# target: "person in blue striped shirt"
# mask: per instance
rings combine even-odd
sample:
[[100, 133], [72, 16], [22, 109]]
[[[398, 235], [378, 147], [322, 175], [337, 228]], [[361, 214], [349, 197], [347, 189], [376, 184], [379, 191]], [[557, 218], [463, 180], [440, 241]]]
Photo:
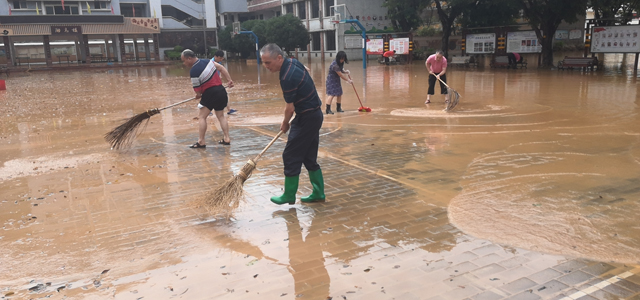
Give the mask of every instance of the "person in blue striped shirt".
[[[285, 180], [283, 195], [271, 197], [271, 201], [276, 204], [295, 204], [301, 168], [303, 164], [308, 171], [313, 190], [311, 195], [301, 198], [301, 202], [308, 202], [325, 201], [324, 182], [321, 169], [317, 161], [319, 142], [319, 134], [323, 121], [323, 114], [321, 108], [322, 103], [319, 97], [314, 83], [306, 67], [296, 59], [288, 58], [280, 47], [275, 44], [266, 44], [260, 51], [261, 59], [266, 68], [273, 73], [279, 72], [280, 83], [285, 102], [284, 115], [280, 128], [284, 133], [290, 130], [286, 146], [282, 155], [283, 159]], [[296, 117], [289, 123], [295, 111]]]

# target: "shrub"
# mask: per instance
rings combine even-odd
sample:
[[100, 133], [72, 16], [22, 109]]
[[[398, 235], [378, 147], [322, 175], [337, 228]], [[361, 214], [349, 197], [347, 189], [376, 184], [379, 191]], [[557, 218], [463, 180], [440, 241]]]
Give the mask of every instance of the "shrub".
[[418, 36], [434, 36], [439, 33], [439, 30], [433, 27], [429, 26], [421, 26], [416, 30], [415, 35]]
[[166, 50], [165, 53], [166, 57], [167, 57], [171, 60], [180, 60], [181, 56], [181, 54], [184, 49], [183, 47], [178, 45], [179, 46], [175, 46], [173, 50]]

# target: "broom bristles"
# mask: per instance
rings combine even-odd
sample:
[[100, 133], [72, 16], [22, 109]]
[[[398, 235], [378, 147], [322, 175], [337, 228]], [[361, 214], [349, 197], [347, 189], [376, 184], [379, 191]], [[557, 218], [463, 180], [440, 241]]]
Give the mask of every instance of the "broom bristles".
[[445, 111], [450, 111], [454, 109], [458, 103], [459, 101], [460, 95], [458, 92], [451, 88], [448, 88], [447, 91], [451, 98], [445, 109]]
[[214, 190], [204, 195], [204, 197], [198, 200], [196, 204], [198, 207], [202, 207], [211, 215], [224, 214], [227, 218], [230, 217], [244, 199], [243, 186], [244, 182], [250, 177], [252, 172], [256, 168], [256, 164], [253, 160], [249, 160], [238, 173]]
[[[119, 149], [128, 148], [139, 134], [145, 129], [148, 124], [150, 117], [161, 112], [157, 109], [152, 109], [129, 118], [126, 122], [115, 128], [104, 136], [105, 140], [110, 144], [113, 149]], [[144, 121], [144, 126], [140, 127], [140, 126]]]

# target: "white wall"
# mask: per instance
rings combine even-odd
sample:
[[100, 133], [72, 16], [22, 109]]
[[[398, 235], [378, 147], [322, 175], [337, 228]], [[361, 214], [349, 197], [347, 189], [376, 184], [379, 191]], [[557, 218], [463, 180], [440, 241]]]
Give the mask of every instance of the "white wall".
[[[206, 24], [207, 28], [216, 28], [217, 26], [216, 18], [217, 14], [216, 9], [216, 5], [215, 0], [205, 0], [205, 8]], [[246, 3], [245, 6], [246, 8]]]
[[154, 11], [155, 9], [156, 18], [158, 18], [160, 28], [164, 28], [163, 18], [162, 17], [161, 0], [149, 0], [149, 6], [150, 16], [153, 17], [154, 15]]

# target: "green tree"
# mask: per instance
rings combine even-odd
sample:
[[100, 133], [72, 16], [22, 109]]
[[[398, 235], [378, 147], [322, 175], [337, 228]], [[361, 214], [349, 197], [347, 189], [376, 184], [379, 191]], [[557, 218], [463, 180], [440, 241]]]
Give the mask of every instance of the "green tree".
[[633, 18], [633, 12], [640, 10], [640, 0], [633, 0], [629, 1], [619, 0], [590, 0], [588, 6], [594, 10], [595, 24], [599, 26], [603, 26], [624, 25], [629, 23]]
[[435, 4], [442, 27], [443, 36], [442, 37], [442, 49], [444, 53], [445, 57], [448, 57], [448, 51], [449, 39], [453, 29], [456, 19], [469, 9], [475, 4], [477, 0], [448, 0], [450, 1], [433, 0]]
[[562, 22], [573, 23], [578, 21], [579, 17], [586, 14], [587, 0], [520, 0], [521, 7], [529, 23], [536, 33], [542, 47], [542, 67], [553, 67], [553, 38], [558, 27]]
[[218, 32], [218, 41], [220, 49], [230, 52], [240, 52], [236, 48], [231, 34], [232, 32], [232, 26], [226, 26], [224, 29]]
[[511, 0], [478, 0], [478, 1], [470, 5], [460, 18], [460, 22], [463, 28], [487, 27], [513, 25], [516, 24], [516, 19], [519, 15], [521, 9], [518, 3]]
[[289, 54], [296, 48], [309, 44], [310, 40], [309, 32], [307, 30], [300, 19], [292, 15], [288, 14], [279, 17], [268, 19], [265, 34], [267, 39], [270, 43], [274, 43], [278, 45]]
[[421, 12], [430, 4], [431, 0], [385, 0], [382, 6], [388, 9], [387, 14], [393, 25], [396, 30], [407, 32], [418, 28], [422, 24], [422, 20], [420, 16]]

